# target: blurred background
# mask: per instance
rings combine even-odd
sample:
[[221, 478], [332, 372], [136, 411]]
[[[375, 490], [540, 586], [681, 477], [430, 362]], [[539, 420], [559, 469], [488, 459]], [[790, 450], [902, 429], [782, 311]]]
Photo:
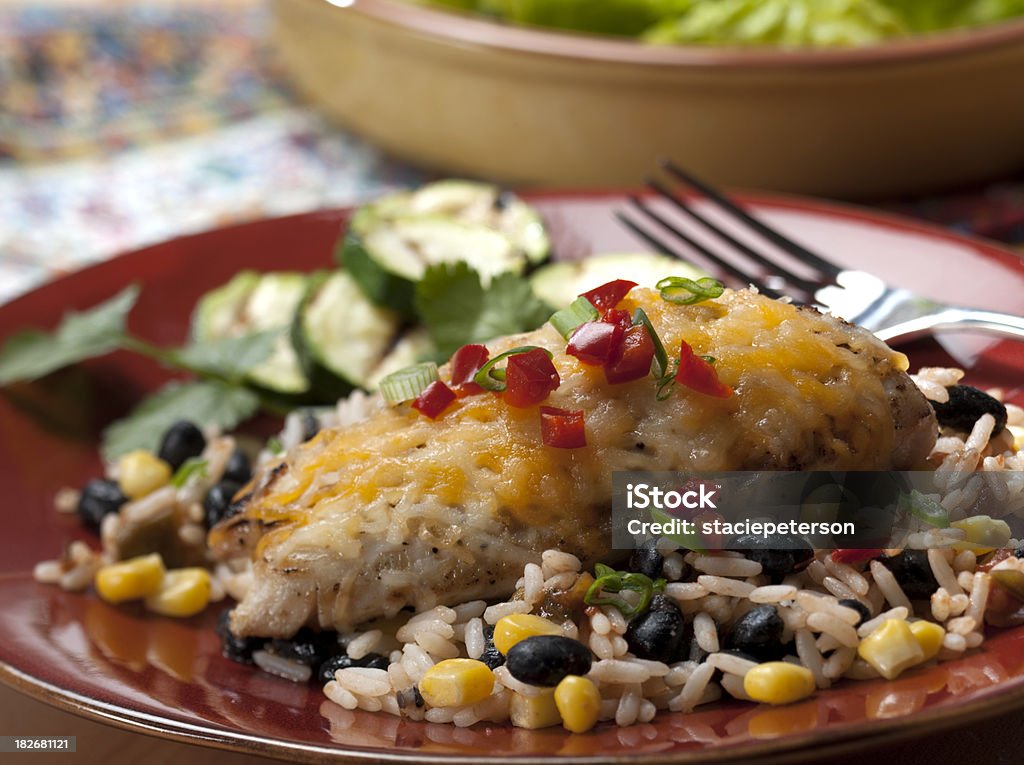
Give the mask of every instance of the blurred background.
[[[0, 302], [54, 276], [132, 248], [229, 223], [353, 203], [394, 187], [451, 174], [475, 175], [520, 186], [639, 186], [659, 155], [669, 154], [721, 183], [851, 198], [1011, 243], [1024, 240], [1024, 28], [1012, 21], [966, 51], [925, 52], [933, 79], [920, 79], [925, 68], [897, 42], [885, 61], [855, 56], [841, 65], [809, 58], [798, 66], [762, 49], [743, 60], [706, 48], [649, 46], [639, 42], [522, 29], [386, 0], [207, 0], [0, 0]], [[658, 33], [705, 37], [704, 26]], [[763, 35], [752, 21], [729, 35]], [[852, 26], [828, 27], [863, 34], [862, 19]], [[573, 27], [572, 14], [549, 23]], [[865, 117], [875, 108], [892, 118]]]

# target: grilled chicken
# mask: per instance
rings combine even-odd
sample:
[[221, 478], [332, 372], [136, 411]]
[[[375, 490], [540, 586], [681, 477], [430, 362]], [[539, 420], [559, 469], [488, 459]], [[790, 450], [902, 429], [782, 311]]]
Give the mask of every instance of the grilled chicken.
[[864, 330], [831, 317], [745, 291], [726, 291], [721, 298], [689, 307], [668, 303], [652, 290], [634, 289], [619, 308], [644, 308], [671, 355], [685, 338], [698, 354], [714, 355], [719, 378], [736, 391], [728, 399], [713, 398], [677, 385], [669, 400], [657, 401], [654, 378], [609, 386], [600, 367], [586, 366], [565, 353], [565, 340], [551, 327], [490, 343], [491, 354], [530, 343], [550, 349], [562, 383], [546, 404], [585, 411], [587, 446], [575, 450], [542, 446], [538, 408], [515, 409], [491, 392], [460, 399], [435, 422], [404, 405], [389, 408], [380, 403], [362, 422], [321, 433], [254, 480], [241, 512], [211, 530], [210, 543], [221, 558], [252, 557], [253, 584], [233, 613], [231, 627], [240, 636], [288, 637], [304, 625], [343, 630], [410, 605], [418, 610], [473, 599], [509, 596], [525, 564], [549, 546], [571, 551], [589, 566], [609, 553], [611, 473], [620, 470], [876, 470], [921, 468], [937, 437], [933, 411], [906, 374], [907, 360]]

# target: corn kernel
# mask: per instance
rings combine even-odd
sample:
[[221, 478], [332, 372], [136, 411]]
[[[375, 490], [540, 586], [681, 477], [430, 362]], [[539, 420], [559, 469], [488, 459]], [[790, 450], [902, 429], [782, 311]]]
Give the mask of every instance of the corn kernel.
[[1020, 426], [1008, 425], [1007, 428], [1013, 437], [1014, 441], [1013, 446], [1014, 451], [1024, 451], [1024, 427]]
[[482, 662], [471, 659], [456, 658], [444, 660], [427, 670], [419, 684], [419, 691], [425, 702], [432, 707], [455, 706], [474, 704], [487, 698], [493, 690], [494, 677], [490, 668]]
[[912, 622], [909, 626], [910, 630], [921, 649], [924, 655], [922, 661], [927, 661], [935, 656], [940, 651], [945, 634], [943, 627], [936, 623], [924, 620]]
[[132, 500], [137, 500], [149, 494], [168, 483], [172, 476], [171, 466], [148, 450], [139, 449], [128, 453], [121, 457], [118, 463], [118, 481], [121, 489], [125, 496]]
[[149, 610], [166, 616], [187, 617], [201, 612], [209, 603], [211, 588], [211, 577], [206, 569], [196, 567], [167, 571], [157, 592], [145, 598], [145, 605]]
[[894, 679], [906, 669], [925, 660], [925, 653], [907, 622], [899, 619], [887, 619], [859, 644], [857, 653], [886, 679]]
[[589, 730], [597, 723], [601, 704], [601, 697], [596, 685], [588, 678], [572, 675], [568, 675], [560, 681], [554, 692], [554, 700], [565, 728], [574, 733], [583, 733]]
[[510, 703], [510, 716], [512, 724], [517, 727], [534, 730], [558, 725], [562, 720], [556, 704], [553, 690], [547, 690], [536, 696], [528, 697], [515, 692], [512, 696]]
[[513, 614], [499, 619], [494, 628], [493, 641], [495, 646], [502, 654], [506, 654], [517, 643], [529, 637], [540, 635], [563, 635], [560, 626], [544, 618], [530, 614]]
[[95, 587], [101, 598], [112, 604], [142, 598], [159, 591], [164, 575], [164, 566], [159, 554], [154, 553], [101, 567], [95, 578]]
[[952, 544], [953, 549], [964, 550], [972, 550], [979, 553], [987, 552], [997, 548], [1006, 547], [1011, 537], [1011, 530], [1005, 521], [985, 515], [966, 517], [949, 525], [954, 528], [962, 530], [966, 533], [965, 541]]
[[816, 688], [814, 676], [807, 668], [785, 662], [776, 661], [762, 663], [748, 671], [744, 678], [744, 691], [754, 700], [775, 705], [791, 703], [812, 695]]

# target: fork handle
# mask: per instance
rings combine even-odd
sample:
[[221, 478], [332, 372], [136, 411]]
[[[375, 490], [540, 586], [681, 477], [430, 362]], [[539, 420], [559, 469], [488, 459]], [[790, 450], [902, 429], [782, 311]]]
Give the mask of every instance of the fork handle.
[[1024, 317], [1004, 313], [967, 308], [950, 307], [930, 315], [903, 322], [876, 332], [876, 336], [885, 342], [908, 341], [943, 331], [967, 331], [1000, 336], [1013, 339], [1024, 340]]

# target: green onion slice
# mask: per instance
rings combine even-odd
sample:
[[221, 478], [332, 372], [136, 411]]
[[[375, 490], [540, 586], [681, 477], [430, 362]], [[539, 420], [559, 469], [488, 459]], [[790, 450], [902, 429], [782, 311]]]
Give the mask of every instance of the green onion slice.
[[633, 320], [633, 326], [643, 325], [646, 329], [652, 341], [654, 349], [654, 356], [651, 370], [655, 377], [660, 379], [664, 377], [668, 368], [668, 358], [666, 350], [654, 327], [645, 311], [641, 308], [637, 308], [634, 313]]
[[[666, 581], [662, 578], [654, 580], [642, 574], [631, 572], [620, 572], [602, 564], [596, 564], [595, 569], [596, 577], [584, 597], [584, 602], [588, 605], [609, 605], [615, 607], [627, 618], [640, 614], [647, 610], [654, 592], [664, 592]], [[614, 595], [624, 590], [639, 591], [641, 595], [640, 601], [634, 605], [625, 600]]]
[[597, 320], [600, 316], [599, 312], [586, 297], [580, 296], [573, 301], [569, 306], [554, 313], [549, 320], [552, 325], [564, 338], [568, 339], [572, 332], [582, 324]]
[[208, 464], [207, 460], [197, 457], [190, 457], [179, 467], [171, 479], [170, 484], [177, 489], [181, 488], [194, 476], [201, 478], [206, 476], [208, 468]]
[[666, 277], [658, 282], [656, 287], [660, 292], [662, 299], [675, 304], [684, 305], [690, 305], [720, 297], [724, 290], [724, 285], [719, 281], [710, 277], [704, 277], [695, 281], [684, 277]]
[[535, 350], [543, 350], [551, 359], [554, 355], [549, 351], [538, 346], [528, 345], [513, 348], [498, 355], [488, 361], [475, 375], [474, 381], [483, 388], [495, 392], [501, 392], [505, 390], [505, 384], [506, 372], [504, 368], [494, 368], [498, 362], [508, 357], [525, 353]]
[[379, 387], [381, 393], [386, 401], [391, 404], [397, 404], [414, 399], [433, 382], [438, 379], [438, 368], [436, 363], [430, 362], [423, 362], [397, 371], [384, 377], [381, 381]]
[[656, 400], [660, 401], [664, 401], [670, 398], [674, 391], [676, 382], [675, 377], [679, 364], [679, 359], [673, 359], [664, 375], [659, 378], [656, 396]]
[[284, 451], [283, 444], [278, 436], [273, 436], [267, 441], [266, 446], [267, 451], [274, 455], [281, 455]]
[[949, 527], [949, 511], [937, 501], [915, 489], [910, 494], [901, 496], [901, 503], [905, 502], [907, 508], [912, 515], [933, 526], [941, 528]]

